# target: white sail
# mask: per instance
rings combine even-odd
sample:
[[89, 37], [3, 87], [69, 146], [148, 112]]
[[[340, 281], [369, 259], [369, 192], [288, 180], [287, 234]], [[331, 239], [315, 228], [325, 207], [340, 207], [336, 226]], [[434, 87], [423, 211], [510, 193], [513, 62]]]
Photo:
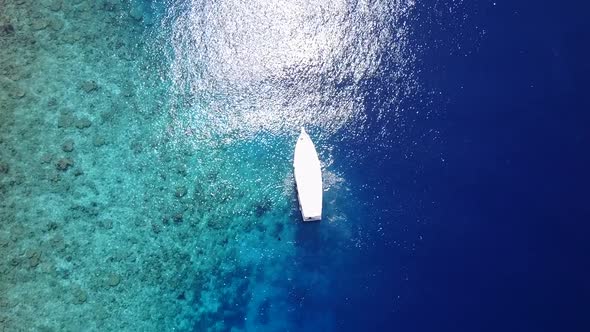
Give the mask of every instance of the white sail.
[[308, 221], [321, 220], [322, 210], [322, 179], [320, 162], [314, 144], [303, 127], [295, 147], [294, 164], [294, 171], [300, 208], [302, 215], [304, 221]]

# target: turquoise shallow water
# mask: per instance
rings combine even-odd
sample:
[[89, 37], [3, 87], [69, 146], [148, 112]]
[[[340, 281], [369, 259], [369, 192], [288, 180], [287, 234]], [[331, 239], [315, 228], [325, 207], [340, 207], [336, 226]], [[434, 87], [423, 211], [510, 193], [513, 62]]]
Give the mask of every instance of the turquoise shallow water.
[[[300, 307], [305, 298], [301, 290], [313, 291], [320, 297], [332, 287], [326, 271], [355, 261], [358, 249], [371, 245], [359, 224], [371, 206], [354, 196], [362, 186], [347, 167], [355, 162], [355, 151], [336, 154], [338, 144], [380, 129], [366, 119], [360, 87], [378, 72], [382, 61], [396, 63], [388, 74], [400, 83], [384, 92], [390, 110], [396, 99], [415, 88], [409, 69], [414, 57], [407, 50], [407, 19], [414, 2], [356, 4], [334, 1], [321, 5], [306, 2], [248, 3], [221, 1], [216, 3], [100, 0], [47, 1], [0, 0], [0, 327], [7, 331], [28, 330], [75, 331], [266, 330], [335, 329], [329, 311], [303, 318]], [[320, 228], [300, 224], [292, 172], [292, 152], [296, 134], [304, 124], [316, 142], [324, 168], [325, 216]], [[392, 120], [404, 127], [403, 115], [377, 113], [382, 125]], [[369, 150], [388, 147], [386, 136], [400, 134], [383, 131], [381, 143], [366, 142]]]

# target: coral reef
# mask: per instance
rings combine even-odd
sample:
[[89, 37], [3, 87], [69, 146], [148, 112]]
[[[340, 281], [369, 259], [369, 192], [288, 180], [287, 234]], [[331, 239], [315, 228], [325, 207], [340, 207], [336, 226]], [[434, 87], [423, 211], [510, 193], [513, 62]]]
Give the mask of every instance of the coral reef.
[[[270, 163], [264, 150], [254, 154], [238, 144], [226, 143], [223, 137], [212, 137], [180, 127], [175, 116], [169, 78], [158, 76], [170, 66], [163, 52], [150, 51], [154, 31], [147, 26], [155, 19], [146, 2], [113, 0], [33, 1], [0, 1], [0, 221], [0, 330], [11, 331], [151, 331], [190, 330], [197, 325], [212, 331], [230, 329], [224, 318], [239, 322], [258, 306], [251, 279], [273, 283], [275, 269], [288, 278], [284, 265], [294, 253], [294, 227], [286, 226], [277, 232], [275, 223], [289, 224], [291, 185], [283, 181], [291, 171], [288, 155], [276, 156]], [[280, 255], [268, 255], [267, 242], [285, 238], [275, 249]], [[264, 274], [256, 268], [265, 265]]]

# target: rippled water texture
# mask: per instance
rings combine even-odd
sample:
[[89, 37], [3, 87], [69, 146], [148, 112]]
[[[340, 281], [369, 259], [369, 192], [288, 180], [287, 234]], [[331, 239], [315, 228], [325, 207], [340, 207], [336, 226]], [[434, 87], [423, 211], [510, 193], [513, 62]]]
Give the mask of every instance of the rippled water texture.
[[[189, 123], [183, 122], [185, 126], [203, 123], [209, 132], [236, 132], [248, 137], [262, 130], [273, 134], [292, 133], [303, 125], [321, 128], [322, 135], [331, 135], [348, 124], [355, 123], [352, 127], [361, 128], [364, 120], [362, 83], [378, 74], [383, 59], [394, 56], [396, 67], [391, 75], [408, 76], [413, 57], [408, 47], [408, 30], [407, 19], [413, 6], [413, 1], [377, 1], [373, 2], [325, 1], [320, 2], [294, 1], [221, 1], [210, 3], [189, 1], [180, 5], [171, 5], [162, 24], [170, 29], [171, 55], [170, 77], [176, 94], [193, 106], [203, 100], [208, 101], [209, 111], [191, 113]], [[399, 84], [392, 92], [408, 88]]]

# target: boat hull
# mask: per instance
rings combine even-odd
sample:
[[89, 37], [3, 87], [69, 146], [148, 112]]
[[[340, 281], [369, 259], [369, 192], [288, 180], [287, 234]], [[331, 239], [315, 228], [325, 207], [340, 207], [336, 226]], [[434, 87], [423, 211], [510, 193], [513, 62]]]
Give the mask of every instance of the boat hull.
[[317, 221], [322, 219], [322, 204], [323, 196], [321, 166], [316, 149], [311, 139], [303, 127], [295, 147], [294, 164], [294, 172], [297, 189], [299, 204], [303, 220], [306, 221]]

